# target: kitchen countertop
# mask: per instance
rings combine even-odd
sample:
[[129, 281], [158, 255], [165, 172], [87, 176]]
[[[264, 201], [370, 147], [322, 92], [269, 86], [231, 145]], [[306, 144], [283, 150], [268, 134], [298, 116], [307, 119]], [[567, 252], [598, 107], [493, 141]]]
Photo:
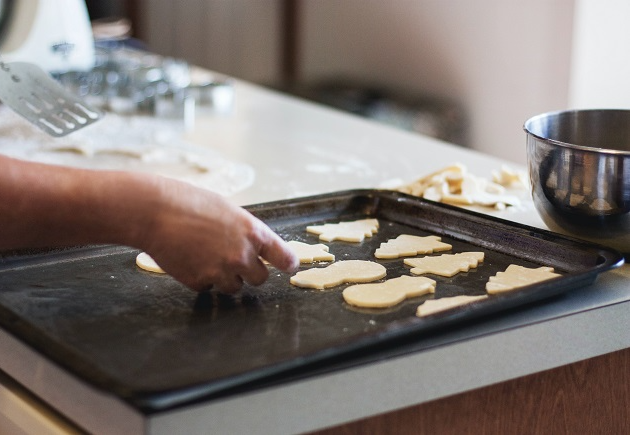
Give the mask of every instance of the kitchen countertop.
[[[409, 342], [386, 352], [269, 384], [209, 402], [143, 417], [115, 399], [90, 388], [41, 357], [4, 331], [0, 331], [0, 354], [19, 355], [17, 359], [0, 356], [0, 368], [11, 377], [0, 377], [0, 427], [20, 427], [32, 432], [62, 433], [73, 428], [60, 414], [92, 432], [169, 434], [185, 429], [186, 433], [252, 433], [295, 433], [316, 430], [464, 392], [630, 347], [630, 307], [629, 266], [601, 274], [595, 284], [550, 300]], [[487, 177], [504, 164], [524, 168], [475, 151], [385, 126], [236, 80], [234, 109], [224, 114], [198, 107], [194, 128], [185, 133], [186, 140], [224, 156], [228, 160], [249, 165], [255, 170], [252, 184], [231, 196], [239, 204], [244, 205], [348, 189], [390, 186], [398, 182], [409, 181], [455, 162], [465, 163], [471, 173]], [[545, 228], [532, 206], [526, 199], [520, 207], [487, 213], [515, 222]], [[17, 380], [39, 399], [22, 390], [11, 379]], [[52, 403], [59, 415], [39, 401]]]

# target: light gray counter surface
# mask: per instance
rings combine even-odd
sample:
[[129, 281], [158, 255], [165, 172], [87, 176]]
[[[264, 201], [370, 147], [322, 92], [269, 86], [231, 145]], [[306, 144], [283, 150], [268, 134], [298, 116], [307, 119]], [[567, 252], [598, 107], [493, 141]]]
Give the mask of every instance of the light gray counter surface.
[[[0, 330], [0, 349], [20, 358], [0, 358], [0, 368], [62, 413], [94, 433], [179, 433], [297, 433], [330, 426], [405, 407], [523, 376], [629, 347], [630, 309], [630, 268], [626, 266], [601, 275], [594, 285], [572, 291], [560, 297], [435, 336], [426, 337], [367, 363], [362, 362], [229, 397], [147, 417], [143, 416], [75, 379]], [[198, 111], [194, 130], [187, 132], [186, 139], [222, 154], [225, 158], [252, 166], [255, 178], [251, 186], [233, 195], [235, 202], [244, 205], [348, 189], [380, 187], [414, 179], [455, 162], [464, 163], [472, 174], [487, 177], [505, 163], [522, 170], [519, 166], [471, 150], [387, 127], [237, 81], [234, 111], [221, 114]], [[24, 396], [6, 378], [0, 389], [0, 428], [12, 424], [34, 433], [62, 433], [70, 428]], [[528, 200], [520, 207], [490, 214], [520, 223], [545, 228]]]

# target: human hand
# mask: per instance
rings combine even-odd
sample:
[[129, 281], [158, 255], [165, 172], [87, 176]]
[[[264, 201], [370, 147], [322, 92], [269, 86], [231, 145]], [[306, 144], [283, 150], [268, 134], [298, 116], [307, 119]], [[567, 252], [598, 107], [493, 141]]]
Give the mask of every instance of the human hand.
[[253, 285], [263, 284], [269, 273], [263, 259], [282, 271], [289, 272], [298, 268], [300, 262], [287, 244], [265, 224], [245, 210], [234, 205], [220, 195], [182, 183], [164, 180], [161, 184], [161, 196], [152, 211], [151, 224], [144, 233], [144, 240], [139, 244], [166, 272], [195, 291], [203, 291], [213, 286], [223, 292], [234, 292], [241, 288], [243, 282]]
[[139, 248], [147, 252], [169, 274], [194, 290], [201, 291], [213, 286], [227, 292], [237, 291], [244, 281], [253, 285], [261, 284], [269, 275], [261, 257], [282, 271], [290, 271], [298, 267], [299, 261], [284, 241], [262, 222], [243, 209], [234, 205], [218, 194], [178, 181], [158, 176], [120, 171], [98, 171], [29, 162], [0, 156], [0, 250], [92, 244], [120, 244]]

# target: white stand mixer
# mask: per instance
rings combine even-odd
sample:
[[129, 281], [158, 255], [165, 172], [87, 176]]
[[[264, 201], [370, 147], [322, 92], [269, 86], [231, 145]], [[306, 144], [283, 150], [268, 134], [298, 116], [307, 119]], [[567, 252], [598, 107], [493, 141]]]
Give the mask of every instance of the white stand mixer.
[[10, 0], [2, 2], [3, 10], [7, 15], [3, 20], [2, 37], [0, 41], [0, 56], [4, 62], [22, 61], [34, 63], [49, 72], [83, 71], [91, 69], [94, 65], [94, 40], [87, 8], [83, 0]]

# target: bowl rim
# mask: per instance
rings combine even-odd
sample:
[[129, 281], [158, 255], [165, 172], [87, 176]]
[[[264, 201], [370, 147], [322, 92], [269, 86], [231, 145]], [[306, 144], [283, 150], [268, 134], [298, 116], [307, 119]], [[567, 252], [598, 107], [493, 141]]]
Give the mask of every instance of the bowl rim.
[[546, 143], [563, 147], [583, 151], [593, 152], [601, 154], [622, 155], [626, 155], [630, 156], [630, 150], [625, 151], [608, 148], [601, 148], [570, 143], [555, 139], [547, 138], [532, 132], [529, 128], [528, 125], [537, 120], [546, 117], [563, 114], [586, 112], [622, 112], [627, 114], [630, 120], [630, 109], [617, 109], [613, 108], [603, 109], [598, 109], [593, 108], [589, 109], [574, 109], [550, 111], [538, 114], [527, 119], [523, 125], [523, 129], [528, 136], [532, 136]]

